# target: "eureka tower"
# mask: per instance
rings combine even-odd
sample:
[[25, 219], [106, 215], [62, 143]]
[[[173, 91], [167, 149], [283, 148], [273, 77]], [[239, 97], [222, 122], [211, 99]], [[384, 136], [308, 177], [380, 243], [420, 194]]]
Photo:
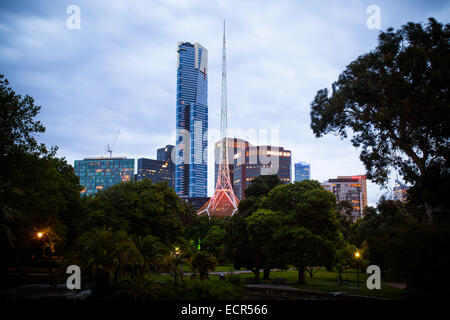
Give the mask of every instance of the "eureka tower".
[[175, 176], [175, 190], [178, 195], [184, 199], [207, 196], [207, 151], [208, 107], [207, 103], [208, 63], [208, 54], [207, 49], [197, 43], [192, 44], [188, 42], [179, 42], [177, 53], [177, 80], [176, 125]]

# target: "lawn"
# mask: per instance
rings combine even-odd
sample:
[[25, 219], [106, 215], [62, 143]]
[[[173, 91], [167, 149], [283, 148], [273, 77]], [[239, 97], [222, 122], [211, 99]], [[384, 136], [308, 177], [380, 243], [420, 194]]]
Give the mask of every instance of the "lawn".
[[[307, 285], [297, 285], [298, 272], [296, 270], [284, 271], [272, 271], [270, 275], [270, 280], [262, 280], [263, 276], [262, 271], [260, 275], [261, 283], [272, 283], [275, 278], [285, 278], [287, 285], [306, 290], [333, 292], [342, 292], [351, 294], [391, 299], [404, 299], [400, 289], [393, 287], [382, 282], [380, 290], [369, 290], [366, 285], [366, 280], [369, 275], [359, 272], [360, 286], [358, 290], [357, 279], [357, 272], [353, 269], [348, 269], [343, 272], [343, 278], [348, 281], [348, 284], [339, 286], [336, 281], [337, 277], [337, 271], [331, 272], [321, 269], [314, 274], [312, 280], [307, 274]], [[233, 271], [233, 264], [227, 264], [225, 265], [217, 266], [214, 271]], [[155, 275], [151, 278], [166, 281], [173, 279], [170, 275]], [[247, 278], [254, 278], [254, 273], [248, 273], [244, 274], [239, 274], [243, 282]], [[210, 274], [208, 279], [215, 281], [219, 279], [219, 275]], [[191, 272], [187, 266], [183, 266], [184, 272]], [[189, 276], [184, 276], [185, 280], [189, 280]]]

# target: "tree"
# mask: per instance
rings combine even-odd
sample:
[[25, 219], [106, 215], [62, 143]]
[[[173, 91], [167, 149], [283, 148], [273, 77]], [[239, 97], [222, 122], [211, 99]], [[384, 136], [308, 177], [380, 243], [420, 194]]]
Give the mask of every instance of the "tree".
[[226, 230], [225, 230], [220, 227], [216, 225], [210, 228], [206, 236], [202, 241], [202, 249], [204, 249], [212, 254], [217, 258], [219, 258], [220, 253], [224, 250], [225, 244]]
[[261, 175], [256, 177], [244, 191], [246, 197], [258, 197], [267, 196], [270, 190], [271, 190], [278, 185], [282, 184], [281, 180], [279, 179], [278, 175]]
[[48, 153], [44, 144], [39, 144], [36, 140], [34, 135], [45, 132], [45, 128], [41, 122], [34, 119], [40, 111], [41, 107], [34, 104], [34, 99], [27, 95], [24, 97], [15, 93], [9, 85], [9, 81], [0, 74], [0, 159], [3, 160], [8, 157], [17, 152], [24, 153], [30, 153], [39, 155]]
[[363, 55], [348, 65], [337, 81], [333, 83], [331, 97], [326, 89], [319, 90], [311, 106], [311, 127], [317, 138], [332, 132], [346, 138], [348, 129], [354, 134], [351, 140], [354, 146], [362, 148], [360, 158], [366, 167], [368, 178], [379, 184], [386, 185], [391, 169], [397, 170], [406, 180], [419, 188], [428, 219], [432, 221], [435, 211], [444, 210], [448, 213], [449, 201], [445, 195], [449, 190], [450, 128], [449, 88], [450, 82], [450, 24], [442, 25], [431, 17], [425, 27], [417, 23], [408, 23], [396, 31], [390, 28], [380, 33], [378, 46], [372, 51]]
[[[270, 267], [276, 265], [278, 261], [276, 260], [277, 252], [274, 252], [273, 237], [275, 231], [281, 224], [282, 218], [279, 213], [268, 209], [259, 209], [253, 214], [246, 218], [246, 225], [250, 243], [254, 251], [255, 261], [255, 267], [256, 271], [255, 276], [258, 282], [259, 280], [259, 271], [261, 267], [270, 271]], [[269, 274], [265, 274], [265, 279], [269, 278]], [[285, 266], [282, 262], [279, 264]]]
[[238, 207], [238, 214], [233, 215], [228, 221], [226, 228], [227, 232], [226, 235], [226, 244], [227, 252], [231, 260], [234, 261], [234, 268], [238, 270], [243, 267], [251, 271], [255, 274], [255, 278], [259, 279], [259, 266], [257, 266], [257, 258], [256, 251], [249, 239], [249, 235], [247, 229], [246, 218], [250, 216], [258, 210], [261, 200], [254, 197], [250, 197], [240, 201]]
[[333, 194], [325, 190], [315, 181], [306, 180], [299, 182], [278, 186], [272, 190], [262, 204], [269, 209], [280, 211], [283, 219], [279, 227], [275, 229], [272, 241], [274, 254], [277, 260], [289, 264], [295, 265], [299, 273], [298, 284], [306, 284], [305, 272], [307, 267], [322, 266], [329, 268], [336, 262], [336, 248], [341, 235], [338, 229], [335, 207], [336, 200]]
[[153, 184], [148, 178], [138, 182], [121, 183], [98, 193], [95, 197], [87, 200], [87, 206], [90, 212], [87, 216], [82, 228], [89, 229], [96, 227], [106, 226], [110, 227], [114, 230], [124, 230], [130, 234], [144, 237], [150, 234], [156, 237], [165, 245], [173, 245], [179, 238], [183, 236], [184, 231], [182, 220], [186, 207], [182, 206], [179, 198], [172, 188], [168, 187], [166, 183], [159, 183]]
[[208, 273], [209, 271], [214, 269], [216, 265], [216, 258], [208, 253], [207, 251], [201, 250], [196, 252], [192, 255], [191, 259], [190, 264], [194, 272], [196, 270], [198, 271], [200, 275], [200, 279], [203, 280], [208, 278]]
[[114, 231], [109, 228], [96, 228], [86, 232], [78, 238], [74, 246], [65, 259], [62, 269], [63, 271], [65, 266], [73, 264], [79, 265], [82, 270], [93, 277], [95, 284], [95, 290], [97, 295], [104, 295], [108, 293], [109, 283], [113, 277], [117, 282], [117, 277], [133, 270], [136, 267], [141, 267], [144, 262], [142, 255], [124, 230]]

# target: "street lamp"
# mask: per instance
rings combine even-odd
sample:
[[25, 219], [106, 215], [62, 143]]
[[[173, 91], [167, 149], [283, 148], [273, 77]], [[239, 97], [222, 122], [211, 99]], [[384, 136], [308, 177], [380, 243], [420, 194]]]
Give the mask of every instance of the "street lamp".
[[356, 262], [357, 268], [357, 283], [358, 291], [360, 287], [359, 286], [359, 263], [358, 259], [360, 258], [360, 252], [358, 251], [356, 252], [355, 253], [355, 257], [357, 260], [357, 264]]
[[43, 237], [43, 233], [41, 232], [39, 232], [36, 234], [39, 239], [41, 239]]

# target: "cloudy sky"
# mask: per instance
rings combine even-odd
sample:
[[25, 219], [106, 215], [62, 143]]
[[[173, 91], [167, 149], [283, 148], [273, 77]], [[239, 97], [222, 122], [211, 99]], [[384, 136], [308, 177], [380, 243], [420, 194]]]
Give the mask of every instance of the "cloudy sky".
[[[450, 16], [450, 2], [440, 1], [243, 1], [179, 0], [139, 1], [124, 0], [96, 1], [38, 1], [0, 0], [0, 73], [5, 75], [16, 92], [33, 96], [42, 109], [39, 117], [48, 130], [39, 139], [50, 145], [59, 145], [59, 156], [65, 157], [69, 163], [85, 157], [106, 155], [106, 145], [112, 142], [118, 127], [120, 131], [113, 155], [134, 158], [147, 157], [156, 159], [156, 149], [174, 143], [176, 90], [176, 49], [178, 41], [198, 42], [209, 50], [209, 127], [212, 132], [220, 127], [220, 96], [222, 21], [227, 21], [228, 122], [232, 130], [279, 130], [279, 145], [292, 151], [293, 162], [304, 161], [311, 163], [312, 177], [320, 181], [340, 175], [363, 174], [365, 170], [359, 158], [359, 151], [348, 141], [332, 136], [316, 139], [310, 128], [310, 104], [318, 90], [330, 86], [349, 63], [376, 46], [379, 30], [368, 28], [366, 22], [371, 14], [366, 11], [371, 4], [379, 7], [382, 31], [391, 26], [397, 28], [409, 21], [426, 22], [428, 17], [435, 17], [438, 21], [448, 23]], [[81, 12], [80, 29], [67, 29], [67, 7], [77, 4]], [[369, 182], [368, 187], [369, 204], [374, 205], [384, 190]], [[208, 192], [213, 193], [213, 166], [209, 165]], [[214, 160], [210, 146], [210, 163]]]

